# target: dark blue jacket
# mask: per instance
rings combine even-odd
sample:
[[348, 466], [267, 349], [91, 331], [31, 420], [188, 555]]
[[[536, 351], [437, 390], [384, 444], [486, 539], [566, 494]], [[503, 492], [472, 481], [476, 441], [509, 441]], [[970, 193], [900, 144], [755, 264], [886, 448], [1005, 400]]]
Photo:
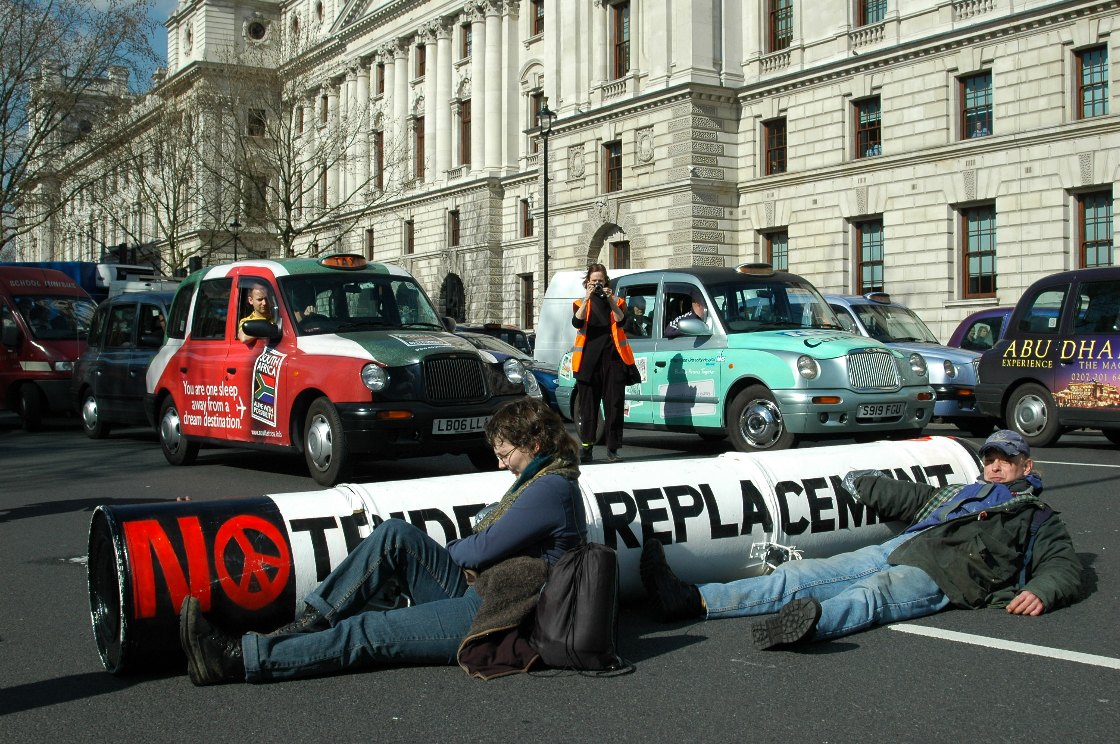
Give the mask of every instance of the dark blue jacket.
[[507, 558], [518, 556], [526, 556], [545, 559], [550, 565], [555, 563], [566, 551], [586, 541], [587, 523], [583, 502], [577, 482], [557, 474], [549, 474], [542, 477], [531, 484], [498, 520], [482, 531], [448, 543], [447, 548], [454, 561], [464, 568], [482, 570]]

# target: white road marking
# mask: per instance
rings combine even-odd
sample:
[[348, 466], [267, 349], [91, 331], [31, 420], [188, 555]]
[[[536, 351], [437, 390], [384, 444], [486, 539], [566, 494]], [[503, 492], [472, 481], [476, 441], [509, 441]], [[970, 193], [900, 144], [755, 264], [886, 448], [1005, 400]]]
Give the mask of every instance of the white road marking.
[[1080, 463], [1056, 461], [1051, 461], [1035, 460], [1034, 462], [1038, 464], [1047, 464], [1073, 466], [1094, 467], [1120, 468], [1120, 465], [1087, 463]]
[[918, 635], [1028, 654], [1120, 670], [1120, 659], [1034, 645], [965, 633], [915, 625], [893, 624], [886, 626], [892, 630]]

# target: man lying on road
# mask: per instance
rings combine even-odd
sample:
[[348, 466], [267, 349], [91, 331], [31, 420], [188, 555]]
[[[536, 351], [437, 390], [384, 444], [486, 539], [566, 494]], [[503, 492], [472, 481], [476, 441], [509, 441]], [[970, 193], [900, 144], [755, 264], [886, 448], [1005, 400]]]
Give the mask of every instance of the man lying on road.
[[827, 558], [790, 561], [779, 566], [772, 574], [727, 583], [685, 584], [672, 573], [659, 540], [645, 542], [640, 565], [641, 581], [667, 621], [702, 617], [709, 619], [778, 613], [751, 626], [754, 643], [760, 649], [843, 636], [878, 625], [931, 615], [951, 605], [960, 608], [1005, 607], [1009, 613], [1036, 616], [1077, 600], [1081, 589], [1081, 567], [1067, 529], [1056, 513], [1039, 500], [1042, 480], [1034, 471], [1028, 443], [1017, 433], [1005, 430], [992, 434], [979, 449], [984, 468], [981, 480], [938, 488], [927, 484], [896, 481], [875, 470], [852, 470], [843, 481], [856, 500], [875, 509], [882, 520], [904, 520], [911, 526], [885, 543]]

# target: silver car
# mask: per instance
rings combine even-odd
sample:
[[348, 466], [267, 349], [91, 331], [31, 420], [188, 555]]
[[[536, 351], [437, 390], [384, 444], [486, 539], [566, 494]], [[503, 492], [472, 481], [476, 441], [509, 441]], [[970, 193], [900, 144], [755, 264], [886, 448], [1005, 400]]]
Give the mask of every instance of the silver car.
[[974, 397], [980, 353], [941, 345], [922, 320], [910, 309], [891, 300], [889, 294], [878, 292], [860, 296], [825, 295], [826, 300], [845, 329], [901, 349], [920, 353], [927, 361], [930, 383], [936, 395], [934, 415], [946, 423], [950, 423], [976, 436], [985, 436], [993, 430], [996, 420], [981, 414]]

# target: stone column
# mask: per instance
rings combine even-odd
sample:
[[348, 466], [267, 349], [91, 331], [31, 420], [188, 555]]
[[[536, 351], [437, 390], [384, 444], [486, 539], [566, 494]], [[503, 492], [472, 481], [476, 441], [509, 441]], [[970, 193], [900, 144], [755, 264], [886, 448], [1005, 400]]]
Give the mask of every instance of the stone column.
[[329, 85], [327, 93], [328, 97], [328, 107], [327, 126], [324, 133], [327, 139], [325, 145], [322, 149], [329, 159], [327, 186], [328, 191], [327, 200], [328, 207], [335, 207], [339, 202], [340, 177], [339, 177], [341, 153], [339, 151], [339, 91], [333, 79]]
[[346, 70], [339, 84], [339, 103], [338, 124], [335, 131], [337, 137], [338, 153], [339, 188], [339, 203], [344, 203], [350, 198], [351, 190], [351, 172], [353, 151], [351, 112], [356, 75], [354, 69], [351, 67]]
[[470, 171], [475, 172], [482, 170], [484, 163], [484, 153], [485, 131], [488, 121], [484, 103], [484, 97], [486, 70], [484, 51], [487, 39], [485, 19], [481, 7], [474, 5], [469, 8], [472, 31], [471, 92], [472, 125], [471, 138], [471, 156]]
[[520, 117], [519, 96], [520, 75], [518, 33], [519, 8], [520, 0], [507, 0], [502, 21], [503, 41], [502, 78], [503, 82], [502, 99], [503, 114], [501, 131], [502, 135], [502, 166], [508, 173], [517, 170], [519, 154], [519, 142], [526, 124]]
[[386, 151], [392, 153], [394, 184], [398, 186], [411, 179], [412, 175], [408, 170], [409, 159], [406, 154], [411, 152], [410, 131], [407, 118], [408, 110], [408, 42], [398, 39], [394, 48], [394, 74], [392, 104], [393, 116], [392, 138], [386, 138]]
[[485, 55], [485, 151], [484, 166], [487, 171], [497, 168], [501, 165], [501, 145], [503, 128], [501, 87], [502, 77], [501, 65], [502, 61], [501, 10], [502, 5], [500, 0], [486, 0], [484, 7], [486, 32]]
[[609, 10], [604, 0], [594, 0], [591, 7], [592, 21], [592, 85], [600, 85], [608, 79], [608, 61], [611, 57], [609, 23]]
[[426, 64], [424, 84], [424, 130], [425, 146], [423, 154], [417, 153], [418, 157], [424, 157], [425, 182], [434, 183], [443, 175], [436, 170], [437, 122], [437, 84], [438, 70], [443, 61], [438, 55], [436, 35], [439, 22], [430, 22], [421, 29], [420, 38], [425, 47]]
[[430, 116], [434, 115], [436, 126], [435, 163], [436, 177], [441, 180], [446, 178], [446, 174], [451, 165], [451, 144], [453, 136], [450, 100], [451, 96], [451, 78], [453, 58], [451, 40], [451, 34], [454, 27], [452, 20], [444, 19], [438, 26], [436, 31], [437, 43], [436, 57], [437, 61], [435, 97], [426, 108]]
[[356, 160], [354, 174], [355, 188], [363, 194], [369, 190], [370, 180], [370, 143], [371, 121], [369, 100], [370, 92], [370, 58], [361, 59], [357, 69], [356, 94], [356, 114], [355, 118]]

